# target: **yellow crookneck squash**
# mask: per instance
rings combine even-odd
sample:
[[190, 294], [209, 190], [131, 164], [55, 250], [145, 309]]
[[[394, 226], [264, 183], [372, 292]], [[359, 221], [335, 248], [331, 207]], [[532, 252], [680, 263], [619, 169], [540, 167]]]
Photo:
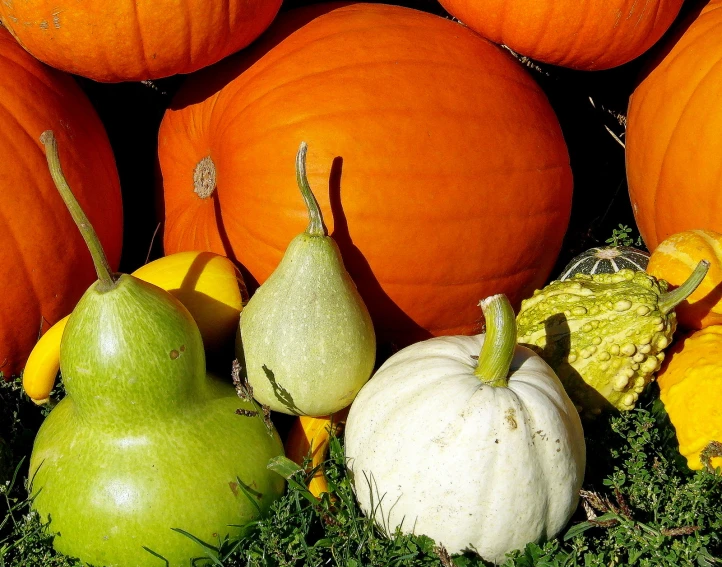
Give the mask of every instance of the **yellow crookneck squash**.
[[286, 456], [298, 464], [303, 465], [308, 455], [311, 460], [308, 472], [313, 471], [313, 475], [308, 483], [308, 489], [314, 496], [319, 497], [329, 489], [323, 466], [324, 461], [328, 458], [330, 434], [340, 435], [348, 414], [349, 406], [329, 416], [318, 417], [300, 416], [294, 421], [285, 442], [285, 448]]
[[661, 399], [676, 430], [680, 453], [685, 457], [691, 469], [698, 470], [706, 466], [713, 469], [722, 465], [722, 409], [719, 402], [722, 389], [722, 326], [716, 325], [689, 334], [674, 345], [658, 375]]
[[[243, 305], [247, 300], [246, 288], [240, 272], [228, 258], [211, 252], [188, 251], [169, 255], [144, 265], [133, 273], [136, 277], [169, 291], [188, 309], [199, 327], [206, 351], [212, 351], [222, 348], [225, 343], [232, 342]], [[37, 404], [47, 403], [59, 369], [60, 343], [69, 315], [50, 328], [35, 345], [26, 364], [23, 374], [23, 387], [30, 398]]]

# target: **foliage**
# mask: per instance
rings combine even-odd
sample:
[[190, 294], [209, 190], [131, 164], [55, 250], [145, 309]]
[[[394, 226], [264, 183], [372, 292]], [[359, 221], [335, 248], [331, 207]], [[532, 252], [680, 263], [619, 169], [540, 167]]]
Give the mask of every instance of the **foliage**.
[[604, 241], [612, 247], [627, 246], [625, 247], [633, 246], [640, 248], [644, 246], [641, 235], [637, 235], [636, 241], [632, 236], [632, 228], [626, 225], [620, 223], [617, 228], [612, 229], [612, 236]]
[[[586, 427], [588, 454], [587, 473], [580, 507], [564, 533], [552, 541], [531, 545], [511, 555], [503, 567], [547, 567], [636, 565], [654, 567], [693, 565], [709, 567], [722, 564], [722, 474], [708, 471], [690, 472], [678, 452], [675, 434], [653, 384], [635, 411], [601, 417]], [[317, 500], [305, 487], [302, 469], [287, 471], [290, 486], [265, 519], [248, 525], [242, 540], [206, 544], [210, 556], [220, 553], [210, 564], [225, 567], [281, 567], [326, 565], [396, 567], [481, 567], [488, 564], [470, 554], [451, 558], [426, 536], [394, 534], [392, 538], [385, 537], [358, 509], [345, 465], [342, 441], [332, 437], [330, 458], [326, 463], [330, 493]], [[18, 475], [1, 489], [0, 567], [32, 566], [74, 567], [79, 564], [52, 551], [52, 537], [30, 509], [22, 484], [27, 470], [24, 459], [29, 454], [31, 433], [26, 424], [39, 425], [43, 410], [34, 407], [22, 394], [18, 381], [1, 384], [0, 400], [8, 410], [1, 416]]]

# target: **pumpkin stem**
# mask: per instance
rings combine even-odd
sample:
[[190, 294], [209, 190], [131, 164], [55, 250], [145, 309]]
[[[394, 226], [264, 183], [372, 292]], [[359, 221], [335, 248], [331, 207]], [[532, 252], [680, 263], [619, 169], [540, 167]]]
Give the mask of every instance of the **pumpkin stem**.
[[298, 185], [309, 213], [309, 224], [305, 232], [312, 236], [318, 236], [325, 237], [327, 233], [319, 206], [308, 182], [306, 171], [306, 163], [307, 145], [305, 142], [301, 142], [296, 159], [296, 175]]
[[663, 314], [667, 314], [694, 292], [704, 278], [709, 268], [710, 262], [706, 260], [701, 260], [695, 269], [686, 281], [674, 290], [661, 296], [658, 305], [660, 310]]
[[484, 314], [486, 322], [486, 337], [480, 353], [475, 375], [485, 384], [496, 387], [506, 387], [508, 383], [508, 377], [517, 342], [517, 331], [515, 315], [510, 303], [506, 296], [501, 293], [482, 300], [479, 304]]
[[44, 144], [49, 171], [57, 189], [88, 247], [93, 260], [98, 277], [99, 283], [96, 289], [101, 292], [109, 291], [116, 286], [112, 271], [97, 235], [69, 186], [61, 168], [56, 138], [51, 130], [46, 130], [40, 137], [40, 142]]

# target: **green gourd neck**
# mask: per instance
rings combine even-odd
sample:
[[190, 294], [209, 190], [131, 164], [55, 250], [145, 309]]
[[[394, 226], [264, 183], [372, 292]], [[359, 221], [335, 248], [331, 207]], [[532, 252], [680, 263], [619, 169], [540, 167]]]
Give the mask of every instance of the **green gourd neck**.
[[486, 298], [479, 303], [486, 321], [486, 336], [480, 352], [477, 366], [474, 373], [479, 380], [486, 385], [497, 387], [507, 387], [509, 379], [509, 371], [516, 347], [517, 341], [517, 335], [515, 315], [510, 303], [505, 295], [500, 294]]
[[673, 291], [663, 294], [660, 298], [658, 304], [660, 312], [666, 315], [670, 312], [680, 303], [689, 297], [697, 288], [701, 283], [708, 271], [710, 264], [708, 260], [701, 260], [687, 280]]
[[307, 178], [306, 166], [307, 146], [306, 142], [301, 142], [296, 158], [296, 174], [297, 182], [308, 211], [309, 217], [309, 223], [305, 233], [310, 236], [319, 237], [323, 237], [327, 236], [327, 231], [325, 226], [320, 208], [311, 188]]
[[99, 239], [96, 233], [73, 193], [62, 170], [60, 162], [57, 141], [52, 131], [48, 130], [42, 133], [40, 140], [44, 147], [50, 173], [57, 189], [89, 249], [99, 280], [96, 289], [100, 293], [110, 291], [116, 287], [116, 281]]

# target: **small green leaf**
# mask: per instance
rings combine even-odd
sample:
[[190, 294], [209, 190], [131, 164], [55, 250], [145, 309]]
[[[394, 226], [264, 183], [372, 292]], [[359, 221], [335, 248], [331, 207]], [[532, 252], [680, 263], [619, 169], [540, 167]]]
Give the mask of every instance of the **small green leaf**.
[[280, 455], [270, 459], [267, 465], [268, 469], [278, 474], [287, 480], [296, 474], [304, 471], [298, 464], [284, 456]]

